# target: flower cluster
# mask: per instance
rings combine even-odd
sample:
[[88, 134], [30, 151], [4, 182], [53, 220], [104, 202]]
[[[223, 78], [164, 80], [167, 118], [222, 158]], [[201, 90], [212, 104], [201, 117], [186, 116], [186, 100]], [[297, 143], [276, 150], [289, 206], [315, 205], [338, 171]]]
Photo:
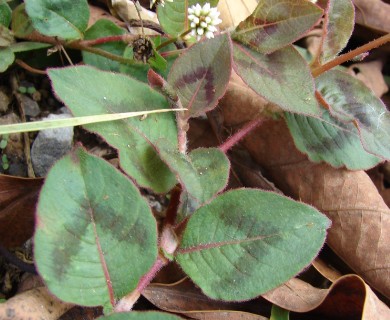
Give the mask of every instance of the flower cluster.
[[215, 26], [221, 23], [223, 21], [219, 17], [220, 13], [217, 10], [217, 8], [211, 8], [210, 3], [204, 3], [203, 7], [199, 4], [194, 5], [188, 8], [188, 19], [190, 23], [191, 35], [195, 37], [199, 40], [204, 34], [208, 38], [214, 38], [214, 33], [218, 30]]
[[[152, 7], [157, 1], [157, 4], [161, 4], [159, 5], [163, 6], [165, 5], [165, 1], [163, 0], [151, 0], [150, 6], [152, 9]], [[168, 0], [166, 1], [173, 2], [173, 0], [172, 0]]]

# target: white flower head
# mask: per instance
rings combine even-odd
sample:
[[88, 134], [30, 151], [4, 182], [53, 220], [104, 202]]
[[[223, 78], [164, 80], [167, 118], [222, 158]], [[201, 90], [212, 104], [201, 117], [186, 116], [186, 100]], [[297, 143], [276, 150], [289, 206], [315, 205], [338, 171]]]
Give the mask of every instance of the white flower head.
[[214, 34], [217, 30], [216, 25], [220, 24], [222, 21], [219, 17], [220, 13], [217, 10], [217, 8], [211, 8], [210, 3], [205, 3], [202, 7], [199, 3], [188, 8], [188, 18], [190, 25], [191, 31], [191, 35], [195, 37], [199, 40], [203, 35], [207, 38], [213, 38]]
[[[150, 8], [152, 8], [155, 3], [157, 2], [157, 4], [160, 4], [163, 8], [165, 4], [165, 0], [151, 0], [150, 4]], [[173, 0], [166, 0], [169, 2], [173, 2]]]

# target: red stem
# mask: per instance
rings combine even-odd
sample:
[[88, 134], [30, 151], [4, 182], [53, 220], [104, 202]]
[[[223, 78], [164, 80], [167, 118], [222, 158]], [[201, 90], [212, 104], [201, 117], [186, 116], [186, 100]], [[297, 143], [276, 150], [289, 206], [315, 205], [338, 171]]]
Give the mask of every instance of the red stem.
[[258, 118], [256, 118], [248, 123], [242, 128], [232, 136], [227, 139], [219, 148], [220, 150], [226, 154], [229, 149], [230, 149], [241, 140], [248, 134], [264, 121], [264, 119]]
[[85, 46], [92, 46], [96, 45], [101, 44], [112, 42], [127, 42], [126, 40], [129, 38], [128, 35], [116, 35], [114, 36], [109, 36], [91, 40], [87, 40], [81, 41], [78, 43]]

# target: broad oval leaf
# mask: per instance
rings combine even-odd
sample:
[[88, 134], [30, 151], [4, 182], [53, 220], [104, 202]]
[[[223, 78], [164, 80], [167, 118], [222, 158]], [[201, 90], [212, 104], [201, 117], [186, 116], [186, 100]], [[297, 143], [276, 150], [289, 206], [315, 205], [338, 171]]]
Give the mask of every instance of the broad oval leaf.
[[5, 0], [0, 0], [0, 24], [6, 27], [8, 27], [11, 21], [12, 11], [11, 9]]
[[1, 55], [0, 64], [0, 72], [3, 72], [7, 70], [10, 65], [14, 62], [15, 57], [13, 52], [11, 48], [9, 47], [5, 47], [7, 48], [0, 48], [0, 57]]
[[79, 39], [83, 38], [83, 33], [87, 28], [89, 17], [89, 8], [86, 0], [26, 0], [26, 11], [31, 20], [34, 27], [42, 34], [49, 36], [56, 36], [66, 40]]
[[[150, 110], [168, 108], [168, 104], [163, 96], [147, 85], [125, 75], [110, 73], [86, 66], [57, 69], [52, 69], [47, 72], [51, 80], [53, 88], [58, 97], [65, 103], [75, 116], [83, 116], [99, 114]], [[105, 123], [85, 125], [85, 128], [98, 134], [119, 151], [120, 165], [125, 172], [135, 179], [138, 185], [152, 189], [156, 192], [167, 192], [176, 184], [176, 179], [165, 164], [161, 161], [155, 150], [154, 143], [161, 138], [165, 138], [173, 144], [177, 146], [177, 130], [174, 115], [166, 113], [159, 115], [150, 115], [142, 121], [138, 118], [132, 118]]]
[[158, 20], [159, 20], [161, 26], [166, 33], [172, 36], [178, 36], [187, 30], [188, 30], [189, 26], [187, 15], [188, 15], [187, 11], [189, 7], [198, 3], [202, 5], [208, 2], [213, 7], [217, 6], [218, 0], [174, 0], [173, 2], [165, 1], [164, 6], [159, 5], [157, 9]]
[[366, 170], [375, 166], [383, 160], [367, 152], [363, 147], [360, 140], [358, 131], [354, 125], [350, 123], [344, 123], [330, 116], [329, 112], [324, 109], [322, 119], [315, 118], [291, 113], [285, 113], [285, 117], [290, 131], [294, 139], [295, 144], [299, 150], [308, 155], [310, 160], [317, 163], [324, 161], [334, 167], [338, 168], [344, 166], [350, 170]]
[[142, 312], [132, 311], [133, 312], [115, 313], [108, 316], [99, 317], [98, 320], [179, 320], [183, 318], [168, 313], [151, 311], [146, 312]]
[[35, 247], [35, 261], [39, 271], [48, 287], [56, 296], [65, 301], [87, 306], [103, 305], [107, 308], [113, 307], [116, 300], [135, 289], [140, 279], [153, 264], [157, 256], [157, 237], [156, 222], [146, 201], [131, 181], [105, 161], [85, 152], [82, 148], [78, 148], [69, 155], [57, 162], [50, 171], [41, 192], [37, 212], [37, 225], [34, 239]]
[[[85, 40], [90, 40], [108, 36], [118, 35], [122, 35], [126, 33], [126, 31], [118, 26], [113, 22], [109, 20], [105, 19], [100, 19], [93, 24], [85, 33]], [[86, 51], [82, 51], [83, 61], [87, 64], [95, 66], [102, 70], [115, 71], [119, 71], [120, 67], [120, 63], [112, 60]], [[93, 47], [99, 48], [116, 55], [122, 56], [127, 46], [127, 44], [123, 42], [113, 42], [105, 43], [97, 45]]]
[[322, 16], [323, 12], [321, 8], [306, 0], [260, 0], [254, 12], [244, 21], [239, 24], [232, 36], [233, 39], [245, 44], [262, 53], [270, 53], [275, 51], [292, 43], [303, 36], [307, 32], [317, 23]]
[[329, 0], [326, 11], [323, 36], [322, 41], [322, 48], [321, 59], [323, 64], [331, 60], [346, 46], [354, 28], [355, 17], [354, 6], [351, 0]]
[[342, 121], [354, 123], [358, 128], [363, 146], [366, 151], [375, 155], [386, 159], [390, 159], [390, 114], [381, 100], [375, 96], [373, 92], [364, 85], [361, 81], [342, 71], [338, 70], [331, 70], [316, 77], [316, 84], [317, 88], [324, 99], [329, 106], [331, 114], [336, 118]]
[[168, 77], [168, 82], [176, 91], [182, 103], [183, 107], [189, 109], [186, 112], [187, 117], [195, 117], [214, 108], [227, 89], [231, 73], [232, 57], [232, 47], [230, 38], [228, 34], [223, 34], [212, 39], [206, 40], [196, 44], [179, 57], [173, 65]]
[[314, 81], [309, 68], [303, 57], [291, 46], [284, 48], [273, 53], [266, 55], [238, 44], [234, 43], [233, 49], [234, 69], [244, 82], [258, 94], [286, 111], [309, 115], [320, 116], [321, 110], [316, 100], [315, 95]]
[[171, 145], [164, 140], [160, 140], [157, 144], [160, 157], [176, 175], [181, 184], [186, 196], [186, 206], [190, 208], [185, 212], [192, 212], [199, 207], [213, 198], [224, 189], [227, 184], [230, 170], [230, 162], [224, 153], [217, 148], [203, 148], [195, 149], [187, 155], [181, 154], [176, 147]]
[[212, 298], [233, 301], [251, 299], [280, 285], [295, 275], [311, 262], [323, 245], [330, 222], [327, 218], [312, 207], [273, 193], [251, 189], [240, 189], [231, 191], [220, 195], [210, 203], [200, 208], [191, 216], [184, 232], [181, 244], [176, 253], [176, 258], [181, 267], [202, 290], [206, 294]]

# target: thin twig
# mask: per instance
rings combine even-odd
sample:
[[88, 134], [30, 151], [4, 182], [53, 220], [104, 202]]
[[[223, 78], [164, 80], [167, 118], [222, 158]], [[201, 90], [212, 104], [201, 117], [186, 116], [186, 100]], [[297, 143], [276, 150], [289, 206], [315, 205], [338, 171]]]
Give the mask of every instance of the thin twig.
[[219, 148], [220, 150], [226, 154], [229, 149], [230, 149], [241, 140], [246, 136], [259, 125], [264, 122], [264, 119], [258, 118], [256, 118], [248, 123], [242, 128], [238, 131], [232, 136], [227, 139]]
[[30, 66], [26, 63], [19, 59], [15, 59], [15, 63], [19, 65], [19, 66], [28, 71], [35, 74], [46, 75], [46, 71], [34, 68]]

